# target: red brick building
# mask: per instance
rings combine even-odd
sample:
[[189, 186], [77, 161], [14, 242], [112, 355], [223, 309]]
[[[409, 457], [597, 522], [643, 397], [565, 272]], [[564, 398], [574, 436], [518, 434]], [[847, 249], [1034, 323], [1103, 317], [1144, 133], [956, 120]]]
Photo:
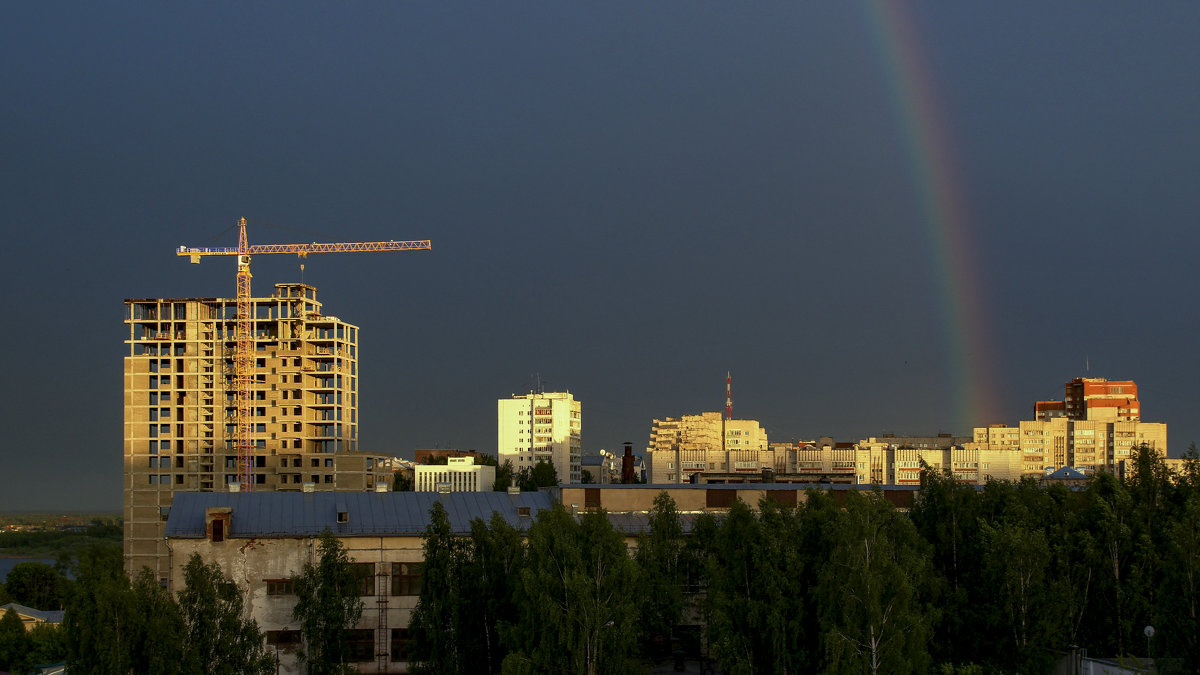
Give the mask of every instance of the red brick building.
[[1064, 384], [1064, 401], [1035, 401], [1035, 419], [1044, 420], [1059, 417], [1066, 417], [1073, 420], [1097, 420], [1140, 421], [1140, 406], [1136, 383], [1132, 381], [1112, 381], [1102, 378], [1076, 378]]

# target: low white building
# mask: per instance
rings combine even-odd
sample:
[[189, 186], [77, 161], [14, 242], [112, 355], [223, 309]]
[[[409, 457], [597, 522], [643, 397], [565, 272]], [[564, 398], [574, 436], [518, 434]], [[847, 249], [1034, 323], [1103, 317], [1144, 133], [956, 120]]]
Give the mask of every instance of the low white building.
[[460, 492], [484, 492], [493, 490], [497, 467], [474, 464], [474, 459], [470, 457], [449, 457], [446, 465], [415, 465], [414, 492], [435, 492], [439, 491]]

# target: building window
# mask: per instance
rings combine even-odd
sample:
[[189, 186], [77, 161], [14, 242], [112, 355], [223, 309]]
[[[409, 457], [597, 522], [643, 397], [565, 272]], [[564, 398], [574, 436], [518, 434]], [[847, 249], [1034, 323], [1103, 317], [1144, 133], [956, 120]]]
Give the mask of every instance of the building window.
[[375, 660], [375, 638], [373, 629], [351, 629], [344, 632], [344, 644], [346, 648], [347, 662], [367, 662]]
[[420, 594], [422, 573], [421, 568], [421, 563], [392, 563], [391, 596], [415, 596]]
[[394, 661], [403, 661], [407, 660], [406, 655], [409, 649], [409, 633], [408, 629], [403, 629], [395, 628], [391, 630], [391, 659]]
[[298, 648], [301, 642], [301, 635], [299, 631], [281, 630], [277, 631], [266, 631], [266, 640], [267, 644], [272, 646], [279, 650], [290, 650]]
[[268, 596], [290, 595], [294, 595], [294, 581], [291, 579], [266, 579], [267, 589]]
[[375, 595], [375, 563], [351, 563], [351, 569], [361, 596], [370, 596]]

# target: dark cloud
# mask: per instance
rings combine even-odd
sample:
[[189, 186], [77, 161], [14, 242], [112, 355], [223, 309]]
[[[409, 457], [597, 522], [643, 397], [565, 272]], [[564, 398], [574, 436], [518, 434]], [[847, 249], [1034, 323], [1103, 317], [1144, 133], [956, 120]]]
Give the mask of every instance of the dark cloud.
[[[233, 267], [220, 259], [194, 266], [172, 255], [176, 245], [204, 245], [244, 215], [257, 242], [432, 238], [432, 254], [309, 257], [305, 273], [332, 313], [362, 326], [361, 431], [364, 448], [401, 454], [436, 445], [493, 449], [496, 398], [527, 390], [533, 373], [583, 399], [585, 450], [645, 443], [652, 418], [722, 408], [725, 371], [734, 371], [735, 412], [759, 420], [778, 438], [968, 431], [956, 417], [957, 374], [941, 298], [945, 281], [929, 233], [866, 4], [698, 3], [511, 4], [408, 3], [172, 6], [14, 3], [0, 7], [1, 212], [5, 225], [8, 480], [1, 508], [116, 508], [120, 498], [122, 298], [233, 295]], [[1194, 259], [1200, 166], [1200, 43], [1194, 39], [1200, 6], [1010, 3], [987, 7], [940, 2], [905, 8], [918, 33], [969, 213], [981, 307], [992, 330], [988, 370], [1003, 419], [972, 422], [1015, 422], [1090, 364], [1092, 375], [1139, 381], [1147, 420], [1169, 422], [1173, 453], [1200, 433], [1192, 417]], [[294, 258], [255, 259], [257, 288], [300, 276]]]

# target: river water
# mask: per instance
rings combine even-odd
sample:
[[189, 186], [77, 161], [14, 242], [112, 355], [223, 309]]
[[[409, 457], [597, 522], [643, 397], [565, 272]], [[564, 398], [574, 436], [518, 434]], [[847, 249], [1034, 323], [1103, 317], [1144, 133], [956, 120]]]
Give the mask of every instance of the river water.
[[37, 558], [21, 558], [0, 558], [0, 582], [6, 580], [7, 574], [16, 564], [24, 562], [41, 562], [53, 566], [57, 561], [53, 559]]

